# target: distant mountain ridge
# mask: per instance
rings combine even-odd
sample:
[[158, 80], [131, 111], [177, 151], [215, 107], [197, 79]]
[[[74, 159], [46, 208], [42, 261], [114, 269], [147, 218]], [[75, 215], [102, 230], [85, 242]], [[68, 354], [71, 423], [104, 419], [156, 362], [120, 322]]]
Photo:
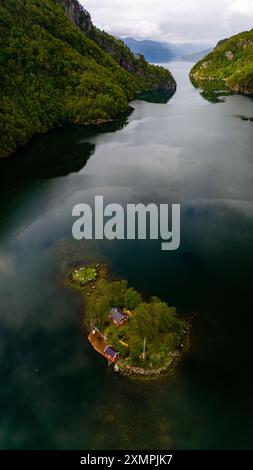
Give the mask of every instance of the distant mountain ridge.
[[126, 45], [130, 48], [132, 52], [137, 53], [143, 54], [148, 62], [158, 63], [162, 63], [167, 62], [173, 59], [181, 57], [189, 54], [193, 54], [198, 52], [202, 50], [207, 50], [209, 45], [203, 44], [186, 43], [178, 44], [163, 42], [161, 42], [147, 39], [143, 40], [139, 40], [129, 37], [124, 37], [123, 40]]
[[143, 54], [146, 59], [151, 62], [160, 63], [168, 61], [175, 57], [175, 53], [170, 49], [166, 43], [160, 43], [156, 41], [150, 40], [136, 40], [132, 38], [128, 37], [123, 39], [124, 41], [131, 50], [135, 53], [139, 53]]

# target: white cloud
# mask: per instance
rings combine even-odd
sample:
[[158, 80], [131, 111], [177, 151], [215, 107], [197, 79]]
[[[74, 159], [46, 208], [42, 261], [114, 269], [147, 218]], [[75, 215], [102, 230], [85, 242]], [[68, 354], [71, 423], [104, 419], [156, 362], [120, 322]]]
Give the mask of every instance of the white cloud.
[[253, 5], [252, 0], [227, 0], [227, 7], [225, 11], [224, 22], [228, 30], [230, 30], [234, 33], [248, 29], [251, 29], [253, 26]]
[[227, 11], [228, 15], [239, 14], [245, 16], [249, 16], [253, 17], [253, 5], [252, 0], [228, 0]]
[[222, 38], [253, 27], [253, 0], [154, 0], [80, 0], [85, 8], [91, 13], [94, 23], [99, 27], [109, 32], [122, 36], [132, 36], [138, 38], [147, 38], [164, 41], [214, 43]]

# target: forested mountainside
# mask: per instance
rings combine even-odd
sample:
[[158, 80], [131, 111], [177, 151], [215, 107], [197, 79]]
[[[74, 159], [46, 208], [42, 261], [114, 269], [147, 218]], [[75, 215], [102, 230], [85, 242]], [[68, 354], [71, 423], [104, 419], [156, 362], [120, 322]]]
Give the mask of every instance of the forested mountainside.
[[106, 122], [127, 110], [129, 101], [139, 92], [149, 90], [161, 90], [169, 96], [175, 91], [176, 83], [168, 70], [148, 64], [142, 56], [134, 56], [123, 42], [99, 30], [94, 26], [88, 13], [76, 0], [2, 0], [0, 7], [1, 22], [0, 29], [1, 48], [0, 63], [1, 86], [0, 91], [0, 124], [1, 128], [0, 157], [4, 157], [14, 152], [18, 147], [27, 143], [32, 136], [43, 133], [56, 126], [73, 123], [82, 124]]
[[198, 85], [206, 81], [213, 82], [222, 80], [229, 89], [236, 93], [253, 94], [253, 29], [236, 35], [230, 38], [219, 41], [216, 47], [211, 53], [206, 56], [193, 67], [190, 73], [190, 77], [197, 82]]

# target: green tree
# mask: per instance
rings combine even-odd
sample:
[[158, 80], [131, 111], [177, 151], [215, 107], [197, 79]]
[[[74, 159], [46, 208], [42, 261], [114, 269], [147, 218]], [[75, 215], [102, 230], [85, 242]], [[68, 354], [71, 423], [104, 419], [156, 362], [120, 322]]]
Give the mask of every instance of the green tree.
[[139, 293], [133, 288], [131, 287], [127, 289], [124, 296], [124, 301], [125, 307], [131, 310], [135, 309], [141, 302], [142, 301], [142, 297], [140, 293]]

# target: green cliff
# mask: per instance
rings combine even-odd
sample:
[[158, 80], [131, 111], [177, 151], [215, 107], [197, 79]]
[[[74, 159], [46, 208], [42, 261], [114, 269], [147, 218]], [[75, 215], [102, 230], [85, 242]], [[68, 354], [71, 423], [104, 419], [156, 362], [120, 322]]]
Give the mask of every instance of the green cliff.
[[236, 93], [253, 94], [253, 30], [244, 32], [223, 40], [219, 42], [213, 51], [206, 56], [193, 67], [190, 73], [190, 77], [198, 85], [203, 86], [205, 82], [215, 83], [221, 81], [232, 91]]
[[0, 7], [1, 22], [0, 29], [1, 50], [0, 55], [0, 77], [1, 81], [0, 96], [0, 157], [4, 157], [14, 152], [18, 147], [27, 143], [32, 136], [45, 132], [54, 127], [71, 123], [84, 124], [107, 122], [128, 109], [128, 102], [140, 92], [151, 90], [164, 93], [167, 100], [175, 90], [176, 83], [168, 70], [148, 64], [143, 57], [135, 57], [123, 42], [95, 28], [88, 13], [74, 0], [2, 0]]

